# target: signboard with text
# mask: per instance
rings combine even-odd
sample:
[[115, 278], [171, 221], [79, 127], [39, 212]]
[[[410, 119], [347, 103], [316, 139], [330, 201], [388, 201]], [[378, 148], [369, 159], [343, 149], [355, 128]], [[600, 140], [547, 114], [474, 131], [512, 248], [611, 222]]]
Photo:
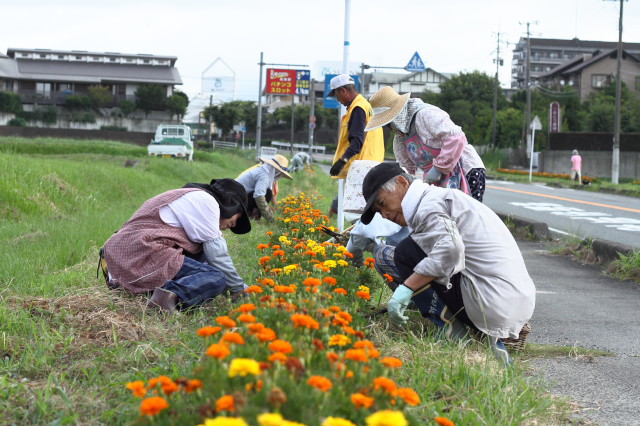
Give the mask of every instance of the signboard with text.
[[[338, 102], [335, 98], [329, 96], [330, 90], [331, 92], [330, 85], [330, 80], [338, 74], [325, 74], [324, 96], [324, 100], [323, 104], [324, 108], [336, 109], [340, 108], [340, 104]], [[360, 90], [360, 84], [358, 75], [349, 75], [354, 79], [357, 92], [361, 91]]]
[[552, 102], [550, 105], [550, 113], [549, 128], [550, 132], [555, 133], [560, 132], [561, 121], [561, 117], [560, 104], [557, 102]]
[[306, 70], [278, 69], [267, 69], [266, 89], [266, 93], [280, 95], [291, 95], [295, 94], [300, 95], [310, 95], [310, 71]]

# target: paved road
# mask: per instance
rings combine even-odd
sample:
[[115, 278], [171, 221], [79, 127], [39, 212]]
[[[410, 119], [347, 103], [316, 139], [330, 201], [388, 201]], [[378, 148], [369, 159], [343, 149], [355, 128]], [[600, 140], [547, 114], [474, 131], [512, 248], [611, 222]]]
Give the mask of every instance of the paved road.
[[557, 188], [539, 184], [530, 184], [488, 180], [483, 202], [495, 211], [546, 223], [553, 230], [576, 235], [582, 238], [597, 238], [616, 242], [640, 249], [640, 198], [562, 188]]

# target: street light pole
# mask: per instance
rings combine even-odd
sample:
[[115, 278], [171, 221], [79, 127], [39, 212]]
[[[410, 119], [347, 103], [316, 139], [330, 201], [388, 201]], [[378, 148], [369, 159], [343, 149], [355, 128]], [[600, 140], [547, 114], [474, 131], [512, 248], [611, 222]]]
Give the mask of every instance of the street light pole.
[[260, 62], [259, 85], [258, 106], [257, 117], [256, 140], [256, 158], [260, 156], [261, 142], [262, 118], [262, 106], [261, 102], [262, 96], [262, 83], [263, 67], [264, 63], [263, 58], [263, 51], [260, 54]]

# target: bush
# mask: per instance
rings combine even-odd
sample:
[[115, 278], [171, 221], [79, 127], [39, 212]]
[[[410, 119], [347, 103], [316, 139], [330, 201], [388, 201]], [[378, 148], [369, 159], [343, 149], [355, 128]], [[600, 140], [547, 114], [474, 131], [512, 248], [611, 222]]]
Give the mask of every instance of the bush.
[[127, 128], [123, 126], [109, 125], [104, 125], [100, 127], [100, 130], [115, 131], [128, 131], [128, 129]]
[[69, 95], [65, 100], [65, 106], [73, 110], [86, 110], [91, 109], [92, 105], [92, 100], [88, 96], [80, 95]]
[[24, 127], [27, 125], [27, 121], [25, 119], [21, 118], [12, 118], [8, 123], [9, 126]]
[[22, 111], [22, 103], [19, 95], [11, 92], [0, 92], [0, 111], [2, 112], [17, 113]]
[[43, 110], [42, 109], [33, 111], [21, 111], [16, 114], [17, 118], [21, 118], [28, 122], [40, 121], [46, 124], [53, 124], [57, 122], [57, 109], [53, 106], [49, 106], [47, 109]]
[[127, 100], [123, 100], [120, 104], [119, 106], [122, 112], [122, 113], [125, 117], [129, 117], [136, 109], [136, 106], [134, 102]]
[[69, 117], [69, 121], [73, 122], [88, 123], [95, 123], [96, 121], [96, 117], [94, 113], [90, 112], [75, 112], [77, 113], [72, 113]]

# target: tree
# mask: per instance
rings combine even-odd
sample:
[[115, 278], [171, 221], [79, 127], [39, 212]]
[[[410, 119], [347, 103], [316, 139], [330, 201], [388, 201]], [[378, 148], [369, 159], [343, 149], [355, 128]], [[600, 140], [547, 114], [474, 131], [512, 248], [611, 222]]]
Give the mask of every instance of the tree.
[[88, 86], [88, 95], [95, 110], [99, 111], [113, 101], [113, 96], [108, 86], [104, 86], [96, 85], [94, 86]]
[[[474, 71], [470, 73], [462, 73], [453, 77], [440, 85], [440, 92], [438, 98], [440, 108], [447, 111], [453, 106], [453, 102], [460, 100], [465, 100], [471, 104], [471, 111], [475, 114], [481, 109], [486, 106], [492, 107], [495, 88], [495, 78], [479, 71]], [[498, 109], [503, 109], [507, 104], [506, 98], [500, 89], [498, 92]]]
[[231, 132], [234, 125], [244, 122], [248, 130], [255, 131], [256, 127], [257, 113], [257, 107], [255, 102], [249, 101], [231, 101], [218, 106], [211, 106], [206, 108], [203, 112], [205, 117], [210, 117], [217, 127], [225, 134]]
[[121, 101], [119, 106], [124, 117], [128, 117], [136, 110], [136, 106], [134, 102], [125, 99], [125, 100]]
[[166, 92], [163, 86], [152, 84], [143, 84], [135, 91], [136, 101], [136, 107], [145, 112], [145, 117], [147, 117], [150, 112], [154, 110], [164, 110], [165, 108]]
[[176, 90], [172, 95], [167, 98], [166, 103], [166, 107], [170, 115], [171, 120], [175, 114], [179, 121], [186, 113], [189, 102], [188, 96], [184, 93]]

